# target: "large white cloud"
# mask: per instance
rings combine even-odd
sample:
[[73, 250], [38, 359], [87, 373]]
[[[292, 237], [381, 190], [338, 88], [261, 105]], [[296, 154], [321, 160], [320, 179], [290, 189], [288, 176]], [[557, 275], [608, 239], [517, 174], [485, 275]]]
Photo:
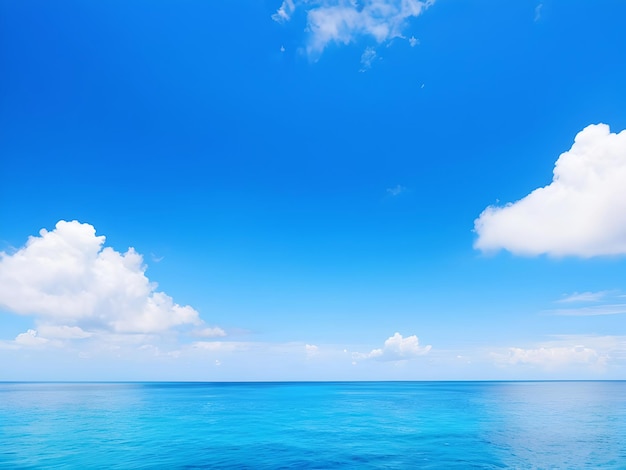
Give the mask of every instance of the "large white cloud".
[[418, 337], [414, 335], [404, 338], [400, 333], [396, 332], [393, 336], [389, 337], [385, 342], [383, 348], [375, 349], [368, 353], [353, 353], [353, 359], [372, 359], [382, 361], [398, 361], [411, 359], [428, 353], [432, 347], [430, 344], [424, 347], [420, 346]]
[[418, 16], [428, 7], [433, 4], [435, 0], [284, 0], [282, 4], [272, 17], [275, 21], [282, 22], [289, 21], [296, 10], [300, 8], [306, 10], [307, 22], [306, 28], [309, 33], [309, 40], [307, 46], [307, 52], [313, 56], [321, 54], [330, 43], [347, 44], [354, 42], [360, 37], [371, 37], [379, 44], [402, 36], [409, 18]]
[[[59, 221], [53, 231], [42, 229], [39, 237], [30, 237], [25, 246], [13, 253], [0, 252], [0, 306], [14, 313], [34, 316], [41, 325], [40, 332], [49, 337], [69, 339], [85, 338], [90, 336], [90, 331], [102, 331], [114, 333], [158, 333], [180, 326], [203, 324], [198, 312], [191, 307], [177, 305], [170, 296], [156, 290], [157, 286], [146, 277], [142, 257], [131, 248], [125, 253], [118, 252], [109, 247], [103, 247], [105, 236], [96, 236], [94, 226], [73, 221]], [[41, 343], [41, 338], [35, 334], [28, 333], [22, 340]]]
[[549, 185], [535, 190], [521, 200], [503, 207], [489, 206], [475, 222], [475, 230], [478, 235], [474, 247], [486, 252], [504, 249], [518, 255], [532, 255], [547, 254], [557, 256], [571, 255], [585, 257], [626, 254], [626, 130], [619, 133], [611, 133], [607, 124], [589, 125], [577, 135], [570, 150], [560, 155], [555, 165], [553, 180]]

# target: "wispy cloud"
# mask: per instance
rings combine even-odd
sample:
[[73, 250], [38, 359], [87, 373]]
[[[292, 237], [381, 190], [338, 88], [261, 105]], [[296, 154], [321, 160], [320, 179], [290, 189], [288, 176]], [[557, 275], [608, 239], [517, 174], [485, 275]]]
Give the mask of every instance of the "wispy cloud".
[[278, 9], [275, 14], [272, 15], [272, 19], [277, 22], [282, 23], [290, 20], [292, 15], [295, 10], [295, 5], [293, 0], [284, 0], [280, 7]]
[[626, 314], [626, 303], [624, 304], [609, 304], [593, 306], [549, 310], [546, 312], [554, 315], [569, 316], [594, 316], [609, 315]]
[[372, 47], [367, 47], [363, 53], [361, 57], [361, 65], [360, 72], [365, 72], [371, 68], [373, 61], [377, 58], [377, 54], [376, 50]]
[[609, 291], [601, 291], [597, 292], [586, 292], [580, 293], [576, 292], [556, 301], [559, 303], [570, 303], [597, 302], [601, 300], [606, 297], [609, 293]]
[[536, 22], [540, 20], [541, 18], [541, 13], [543, 6], [542, 2], [535, 7], [535, 11], [534, 20]]
[[396, 38], [405, 38], [404, 33], [409, 19], [419, 16], [426, 9], [433, 4], [435, 0], [363, 0], [358, 2], [353, 0], [284, 0], [272, 18], [276, 21], [282, 23], [291, 20], [295, 11], [300, 8], [306, 12], [306, 29], [308, 36], [306, 47], [307, 53], [314, 58], [320, 55], [329, 44], [350, 44], [363, 37], [373, 39], [378, 45]]
[[569, 316], [593, 316], [622, 314], [626, 313], [626, 307], [625, 296], [617, 291], [607, 291], [574, 293], [556, 301], [555, 303], [567, 305], [563, 307], [547, 310], [543, 312], [554, 315]]
[[407, 191], [407, 188], [399, 184], [395, 186], [390, 188], [387, 188], [386, 192], [393, 197], [399, 196], [401, 194]]

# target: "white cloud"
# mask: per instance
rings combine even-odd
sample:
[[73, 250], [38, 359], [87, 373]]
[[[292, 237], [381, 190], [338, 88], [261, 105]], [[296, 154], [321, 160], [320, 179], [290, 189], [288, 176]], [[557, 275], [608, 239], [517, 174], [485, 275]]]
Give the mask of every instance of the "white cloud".
[[19, 334], [17, 336], [15, 339], [15, 343], [19, 345], [26, 346], [40, 346], [45, 344], [49, 342], [49, 340], [38, 336], [37, 331], [32, 329], [28, 329], [27, 332]]
[[215, 352], [230, 352], [240, 350], [247, 350], [251, 347], [251, 343], [242, 342], [222, 341], [199, 341], [191, 344], [192, 349], [208, 351]]
[[419, 16], [424, 10], [434, 3], [434, 0], [298, 0], [284, 0], [280, 7], [272, 17], [277, 22], [289, 21], [296, 9], [301, 8], [306, 11], [307, 22], [306, 29], [309, 33], [308, 43], [306, 48], [309, 55], [318, 56], [330, 43], [347, 44], [354, 42], [361, 37], [371, 37], [379, 44], [402, 36], [407, 24], [408, 19]]
[[547, 186], [535, 190], [521, 200], [503, 207], [489, 206], [475, 222], [475, 230], [478, 235], [474, 247], [486, 252], [504, 249], [518, 255], [533, 255], [546, 254], [556, 256], [570, 255], [583, 257], [626, 254], [626, 131], [611, 133], [607, 124], [589, 125], [577, 135], [571, 149], [560, 156], [555, 164], [553, 182]]
[[363, 53], [361, 57], [361, 67], [360, 72], [364, 72], [370, 69], [374, 60], [376, 59], [377, 55], [376, 50], [372, 47], [367, 47]]
[[604, 304], [602, 305], [563, 309], [558, 309], [550, 310], [547, 312], [555, 315], [570, 316], [590, 316], [609, 315], [626, 314], [626, 304]]
[[291, 19], [291, 16], [295, 10], [295, 6], [293, 0], [284, 0], [283, 2], [277, 11], [272, 17], [273, 20], [282, 23]]
[[34, 316], [42, 324], [40, 329], [49, 337], [71, 339], [87, 337], [93, 331], [128, 334], [163, 332], [179, 326], [203, 324], [198, 312], [191, 307], [177, 305], [170, 296], [156, 290], [157, 286], [146, 277], [142, 257], [131, 248], [125, 253], [118, 252], [109, 247], [102, 248], [106, 237], [96, 236], [94, 226], [73, 222], [59, 221], [53, 231], [42, 229], [39, 237], [30, 237], [25, 246], [12, 254], [0, 252], [0, 305], [14, 313]]
[[601, 300], [607, 296], [608, 291], [600, 291], [598, 292], [584, 292], [580, 293], [576, 292], [563, 298], [558, 300], [559, 303], [566, 303], [589, 302], [597, 302]]
[[93, 333], [88, 332], [78, 327], [63, 326], [43, 324], [44, 325], [39, 325], [37, 330], [40, 335], [46, 338], [51, 338], [64, 340], [65, 339], [85, 339], [93, 336]]
[[526, 365], [537, 366], [541, 368], [552, 369], [574, 365], [588, 365], [604, 367], [606, 364], [607, 356], [601, 354], [595, 349], [579, 345], [574, 346], [562, 347], [542, 347], [531, 349], [516, 348], [516, 347], [509, 348], [507, 353], [497, 353], [493, 354], [494, 359], [500, 364], [511, 365]]
[[306, 344], [305, 347], [306, 354], [308, 358], [315, 356], [319, 353], [319, 347], [316, 345], [314, 345]]
[[195, 336], [208, 338], [217, 337], [222, 337], [226, 336], [226, 332], [222, 328], [216, 327], [208, 327], [210, 328], [205, 328], [194, 331], [193, 334]]
[[571, 335], [554, 335], [552, 340], [530, 347], [513, 347], [502, 350], [496, 350], [491, 353], [491, 358], [497, 365], [505, 367], [524, 367], [529, 369], [542, 370], [551, 372], [568, 371], [578, 377], [586, 370], [593, 372], [606, 372], [608, 368], [620, 369], [626, 361], [626, 336]]
[[387, 193], [394, 197], [399, 195], [402, 193], [406, 192], [407, 188], [398, 184], [394, 187], [390, 188], [387, 188]]
[[413, 36], [411, 36], [408, 40], [411, 47], [414, 47], [420, 44], [419, 40]]
[[624, 303], [624, 295], [619, 293], [619, 291], [610, 291], [591, 292], [575, 293], [556, 301], [557, 304], [564, 304], [564, 307], [548, 310], [545, 313], [556, 315], [569, 316], [588, 316], [609, 315], [626, 314], [626, 303]]
[[535, 9], [535, 13], [534, 20], [535, 22], [540, 20], [541, 18], [541, 11], [543, 7], [543, 3], [542, 5], [541, 3], [537, 5]]
[[353, 353], [353, 359], [373, 359], [381, 361], [398, 361], [411, 359], [426, 354], [431, 350], [432, 346], [428, 345], [424, 347], [420, 347], [418, 337], [414, 335], [404, 338], [401, 334], [397, 332], [385, 341], [383, 348], [375, 349], [368, 353]]

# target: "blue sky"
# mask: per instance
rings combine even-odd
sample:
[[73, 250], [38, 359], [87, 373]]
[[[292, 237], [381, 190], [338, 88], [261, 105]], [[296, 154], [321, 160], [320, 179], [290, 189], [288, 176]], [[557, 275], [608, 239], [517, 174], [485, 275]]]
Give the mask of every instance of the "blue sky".
[[342, 0], [189, 2], [0, 2], [0, 156], [2, 167], [0, 214], [0, 380], [355, 380], [624, 378], [626, 362], [626, 288], [626, 131], [626, 36], [623, 32], [624, 2], [450, 1]]

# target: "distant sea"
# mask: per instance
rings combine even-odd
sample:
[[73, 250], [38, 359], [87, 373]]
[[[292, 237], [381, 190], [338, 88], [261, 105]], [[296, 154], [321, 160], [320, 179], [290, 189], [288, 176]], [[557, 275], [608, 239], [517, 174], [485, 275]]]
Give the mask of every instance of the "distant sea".
[[504, 468], [527, 469], [626, 469], [626, 382], [355, 382], [301, 383], [0, 383], [0, 468], [15, 469], [55, 468], [160, 469], [234, 468], [239, 469], [326, 469], [343, 468], [366, 469], [483, 469]]

